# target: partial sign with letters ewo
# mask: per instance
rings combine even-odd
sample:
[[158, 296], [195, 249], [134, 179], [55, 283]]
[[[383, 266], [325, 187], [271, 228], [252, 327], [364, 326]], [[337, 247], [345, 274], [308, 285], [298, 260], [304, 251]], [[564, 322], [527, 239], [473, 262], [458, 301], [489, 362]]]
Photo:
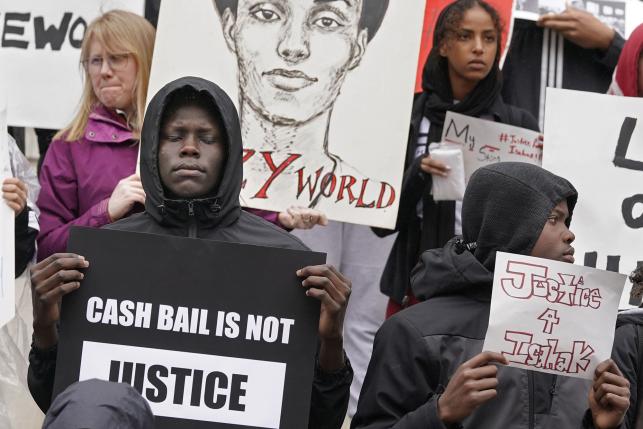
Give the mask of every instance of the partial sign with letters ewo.
[[503, 353], [511, 366], [543, 372], [588, 379], [592, 379], [597, 365], [611, 355], [619, 299], [627, 276], [616, 273], [579, 266], [569, 263], [521, 255], [497, 252], [489, 324], [483, 349]]
[[296, 273], [296, 269], [324, 262], [324, 255], [319, 253], [128, 232], [73, 228], [68, 249], [84, 256], [89, 262], [81, 288], [63, 299], [55, 389], [56, 395], [75, 381], [96, 378], [131, 384], [147, 399], [156, 417], [156, 428], [306, 428], [308, 419], [317, 339], [319, 302], [306, 296]]

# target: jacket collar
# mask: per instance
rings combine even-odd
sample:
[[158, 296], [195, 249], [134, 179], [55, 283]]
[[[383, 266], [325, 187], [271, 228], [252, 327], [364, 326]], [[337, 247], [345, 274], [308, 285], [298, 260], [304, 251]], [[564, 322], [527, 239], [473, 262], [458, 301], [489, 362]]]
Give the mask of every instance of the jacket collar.
[[90, 112], [85, 132], [85, 139], [93, 142], [102, 143], [110, 143], [119, 144], [133, 139], [133, 134], [123, 117], [112, 110], [107, 108], [100, 103]]

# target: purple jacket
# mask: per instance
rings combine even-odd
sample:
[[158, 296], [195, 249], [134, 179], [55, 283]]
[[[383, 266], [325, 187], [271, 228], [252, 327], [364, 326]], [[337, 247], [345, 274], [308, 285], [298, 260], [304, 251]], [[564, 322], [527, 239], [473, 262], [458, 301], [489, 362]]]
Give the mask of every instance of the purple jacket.
[[134, 173], [138, 154], [138, 143], [133, 140], [131, 131], [120, 116], [101, 105], [96, 107], [90, 114], [84, 135], [81, 139], [71, 142], [60, 140], [53, 140], [45, 157], [40, 175], [41, 191], [37, 204], [40, 209], [40, 232], [38, 236], [38, 257], [39, 261], [54, 253], [65, 251], [68, 239], [70, 225], [100, 227], [110, 222], [107, 210], [107, 203], [115, 187], [120, 180]]
[[[138, 155], [138, 145], [132, 138], [132, 133], [120, 116], [102, 106], [97, 106], [90, 115], [84, 136], [79, 140], [71, 142], [60, 140], [53, 140], [45, 157], [40, 175], [41, 189], [37, 204], [41, 211], [40, 218], [40, 232], [38, 236], [38, 262], [54, 253], [66, 251], [70, 226], [86, 226], [98, 228], [110, 222], [107, 210], [107, 203], [119, 180], [134, 174]], [[245, 209], [250, 212], [280, 226], [277, 213], [263, 210]]]

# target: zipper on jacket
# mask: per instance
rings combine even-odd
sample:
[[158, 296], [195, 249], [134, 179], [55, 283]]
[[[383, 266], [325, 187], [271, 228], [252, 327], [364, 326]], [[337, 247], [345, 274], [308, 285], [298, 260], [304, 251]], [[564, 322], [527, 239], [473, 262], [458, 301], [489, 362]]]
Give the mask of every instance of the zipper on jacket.
[[529, 410], [528, 420], [529, 418], [528, 425], [529, 429], [535, 429], [535, 403], [534, 405], [535, 397], [535, 390], [534, 373], [531, 371], [527, 371], [528, 380]]
[[194, 209], [194, 202], [190, 199], [187, 203], [188, 207], [189, 224], [188, 233], [188, 237], [191, 238], [197, 238], [197, 224]]

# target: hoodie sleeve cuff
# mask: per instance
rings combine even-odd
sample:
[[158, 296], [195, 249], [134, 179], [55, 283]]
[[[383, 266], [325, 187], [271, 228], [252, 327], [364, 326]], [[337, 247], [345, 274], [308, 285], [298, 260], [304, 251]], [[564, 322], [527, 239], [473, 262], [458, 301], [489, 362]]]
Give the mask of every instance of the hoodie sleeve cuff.
[[606, 51], [596, 51], [595, 60], [599, 62], [607, 67], [613, 72], [618, 62], [619, 57], [625, 42], [624, 38], [617, 32], [615, 30], [614, 35], [611, 43]]

